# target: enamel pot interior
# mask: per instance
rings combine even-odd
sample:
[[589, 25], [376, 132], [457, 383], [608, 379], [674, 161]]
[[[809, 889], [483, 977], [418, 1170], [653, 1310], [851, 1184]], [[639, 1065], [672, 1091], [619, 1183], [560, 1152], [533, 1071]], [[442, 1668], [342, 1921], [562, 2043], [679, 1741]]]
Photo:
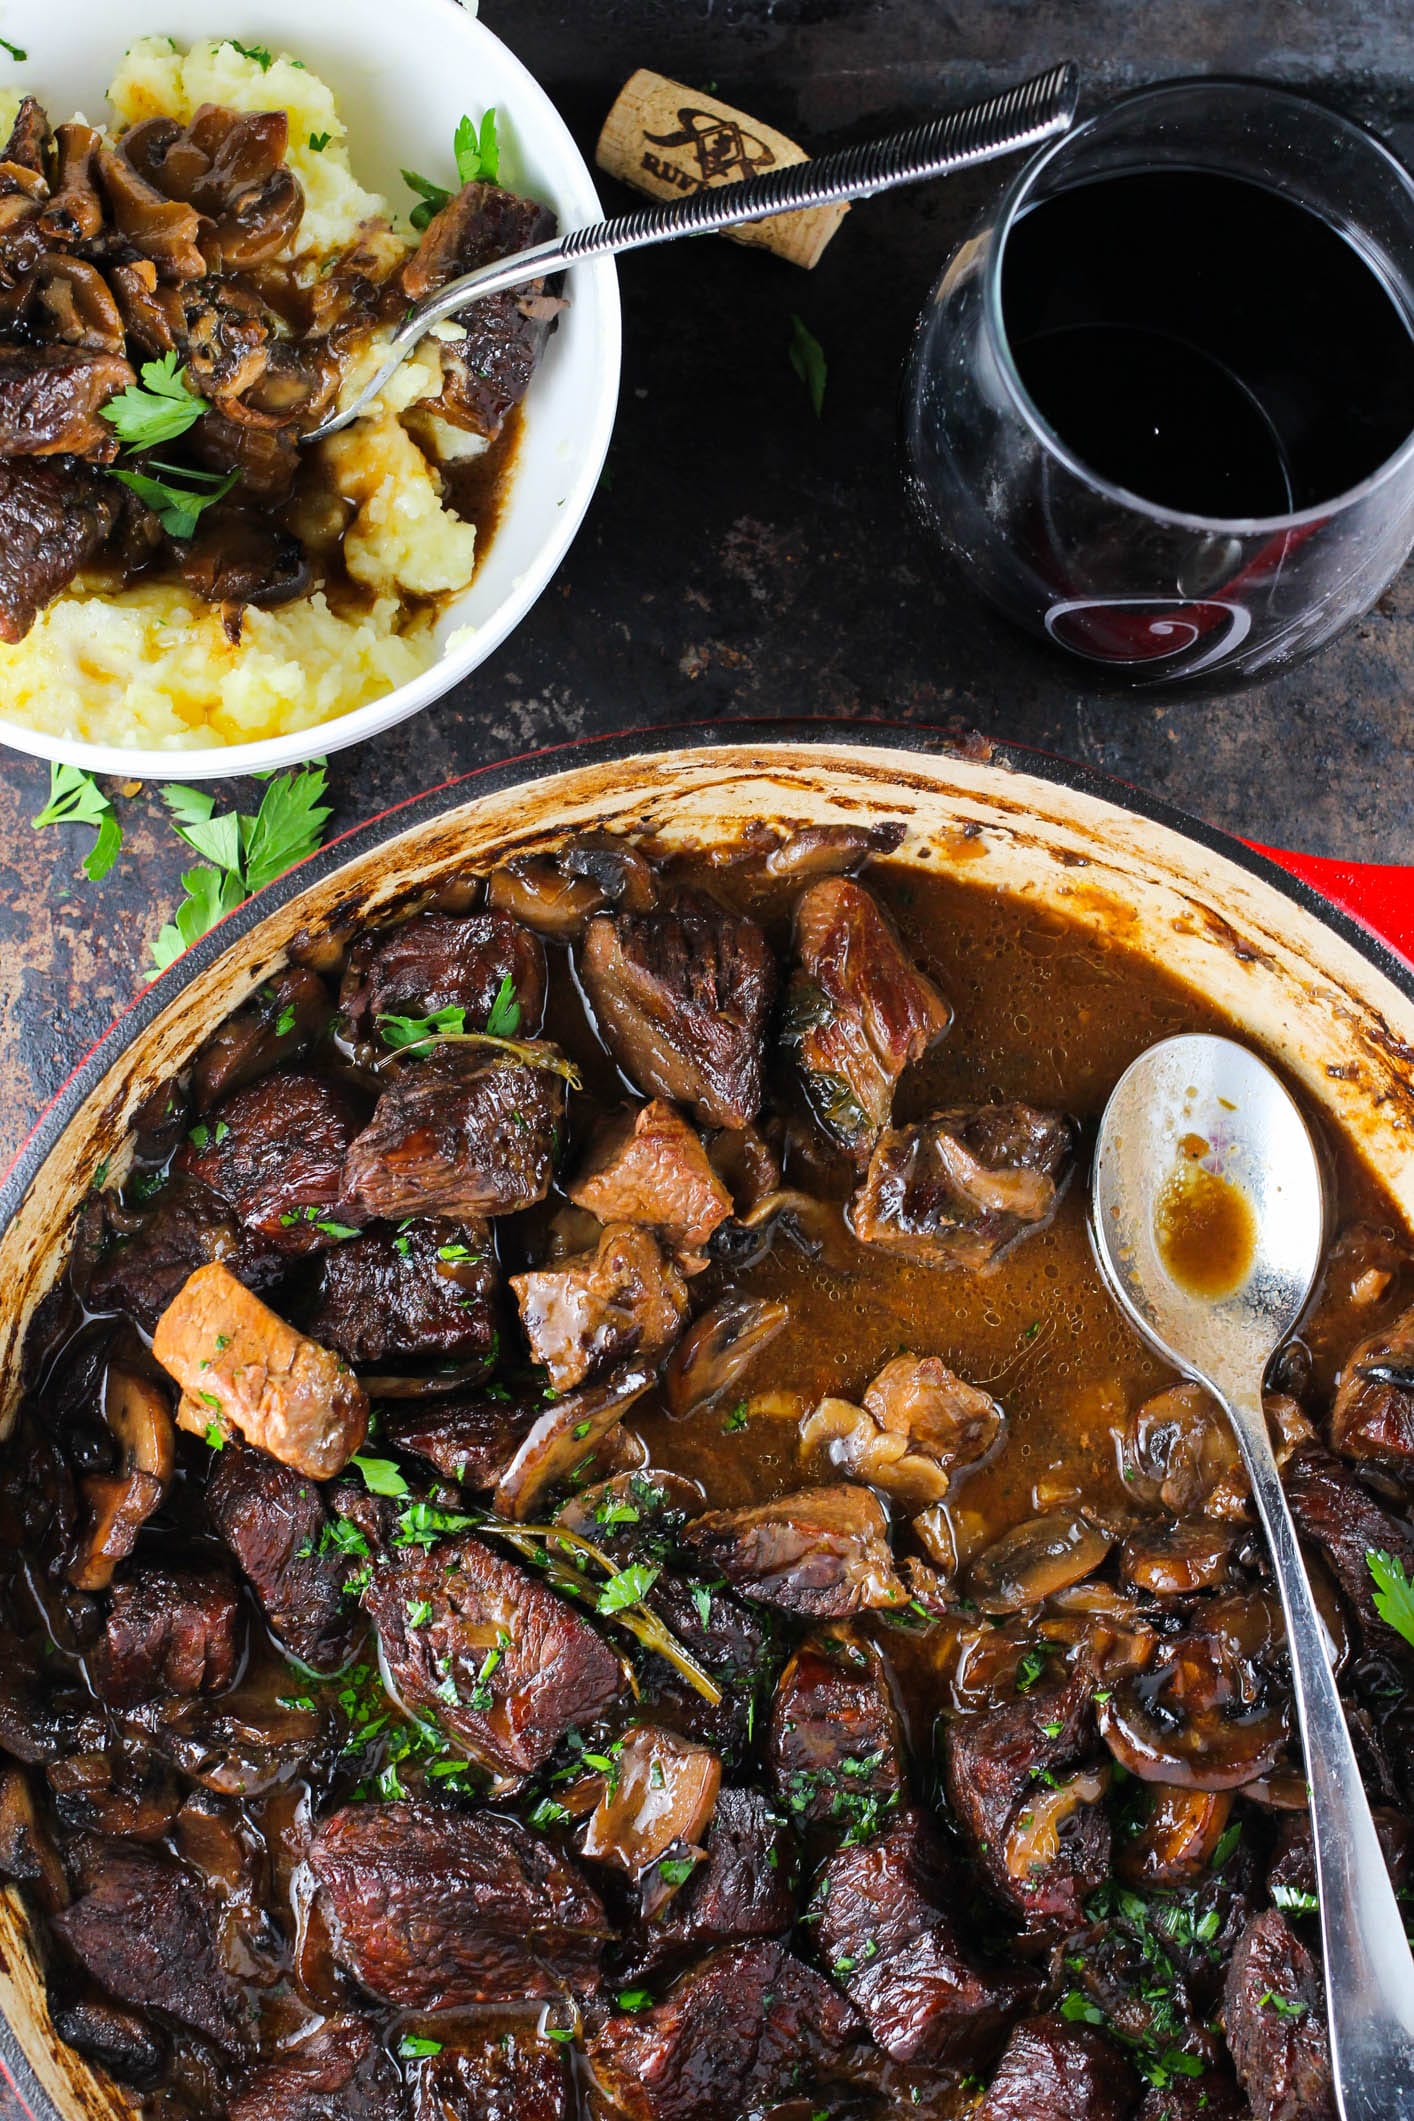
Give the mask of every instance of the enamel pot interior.
[[[185, 1063], [218, 1021], [282, 964], [291, 939], [410, 907], [453, 876], [591, 827], [652, 833], [669, 844], [719, 841], [760, 820], [857, 823], [893, 817], [907, 826], [901, 859], [1022, 897], [1154, 957], [1226, 1011], [1243, 1034], [1264, 1047], [1375, 1168], [1414, 1229], [1414, 981], [1372, 941], [1318, 915], [1316, 899], [1222, 836], [1125, 806], [1123, 790], [1043, 761], [983, 760], [895, 747], [892, 731], [871, 743], [837, 744], [779, 732], [725, 745], [677, 731], [659, 751], [619, 742], [550, 756], [468, 777], [350, 835], [232, 917], [121, 1018], [43, 1118], [0, 1194], [1, 1377], [8, 1391], [0, 1422], [12, 1418], [25, 1324], [62, 1265], [72, 1221], [100, 1164], [119, 1174], [126, 1126], [142, 1099]], [[45, 2009], [43, 1983], [18, 1902], [0, 1899], [0, 2001], [10, 2032], [0, 2037], [21, 2093], [42, 2121], [130, 2113], [116, 2092], [55, 2039]]]

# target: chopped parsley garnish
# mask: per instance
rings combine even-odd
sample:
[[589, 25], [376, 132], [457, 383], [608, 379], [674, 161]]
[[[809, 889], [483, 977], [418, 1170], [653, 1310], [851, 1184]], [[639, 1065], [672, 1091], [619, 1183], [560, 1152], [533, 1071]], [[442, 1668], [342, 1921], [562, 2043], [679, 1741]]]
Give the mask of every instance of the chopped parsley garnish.
[[203, 1404], [218, 1412], [222, 1411], [222, 1401], [218, 1396], [201, 1389], [196, 1395]]
[[610, 1614], [641, 1602], [660, 1574], [658, 1567], [637, 1562], [619, 1571], [604, 1584], [597, 1601], [597, 1610], [602, 1614]]
[[1271, 1896], [1276, 1907], [1288, 1913], [1307, 1914], [1317, 1912], [1319, 1908], [1319, 1900], [1316, 1894], [1294, 1887], [1279, 1883], [1271, 1887]]
[[332, 135], [326, 131], [321, 133], [311, 133], [308, 137], [308, 146], [311, 152], [322, 153], [329, 143]]
[[409, 1492], [408, 1483], [396, 1463], [389, 1459], [356, 1454], [351, 1461], [358, 1469], [369, 1492], [377, 1495], [398, 1498], [406, 1496]]
[[81, 823], [95, 825], [98, 837], [82, 865], [90, 880], [99, 881], [109, 873], [121, 847], [123, 835], [111, 803], [87, 771], [55, 760], [51, 763], [49, 797], [42, 810], [30, 821], [34, 830], [61, 823]]
[[217, 1422], [213, 1421], [207, 1424], [204, 1433], [204, 1440], [209, 1447], [218, 1451], [224, 1449], [227, 1440], [224, 1432]]
[[27, 60], [28, 54], [26, 50], [18, 46], [0, 36], [0, 46], [16, 63], [22, 63]]
[[619, 1991], [618, 2002], [620, 2009], [632, 2013], [641, 2012], [651, 2007], [652, 2003], [651, 1993], [644, 1989], [638, 1988]]
[[[499, 181], [499, 149], [495, 109], [485, 112], [479, 130], [465, 114], [454, 132], [453, 153], [460, 186], [476, 181], [494, 184]], [[404, 181], [419, 198], [408, 217], [411, 227], [421, 234], [452, 197], [451, 191], [412, 171], [405, 169], [401, 172]]]
[[429, 1549], [441, 1538], [452, 1533], [472, 1528], [478, 1522], [474, 1517], [450, 1511], [426, 1502], [418, 1501], [410, 1504], [399, 1514], [397, 1530], [394, 1535], [394, 1543], [400, 1545], [419, 1545]]
[[439, 1247], [437, 1253], [438, 1259], [450, 1263], [477, 1263], [482, 1255], [473, 1251], [463, 1243], [453, 1242]]
[[791, 313], [791, 336], [788, 351], [791, 366], [805, 387], [816, 417], [821, 417], [827, 378], [827, 363], [820, 343], [797, 314]]
[[412, 1628], [420, 1628], [432, 1619], [433, 1607], [430, 1601], [423, 1599], [408, 1604], [406, 1608], [407, 1625]]
[[740, 1400], [733, 1406], [722, 1425], [724, 1433], [736, 1433], [748, 1427], [749, 1418], [746, 1400]]
[[1043, 1675], [1046, 1664], [1046, 1651], [1034, 1646], [1025, 1653], [1018, 1666], [1015, 1679], [1016, 1692], [1026, 1694]]
[[1241, 1839], [1242, 1827], [1240, 1822], [1234, 1822], [1224, 1830], [1215, 1847], [1211, 1866], [1216, 1870], [1221, 1870], [1234, 1852]]
[[1259, 2008], [1271, 2008], [1282, 2016], [1295, 2019], [1305, 2015], [1308, 2007], [1304, 2000], [1288, 1998], [1273, 1990], [1268, 1990], [1257, 1999]]
[[1379, 1616], [1409, 1643], [1414, 1646], [1414, 1583], [1397, 1557], [1383, 1550], [1371, 1549], [1366, 1552], [1366, 1563], [1375, 1585], [1374, 1604]]
[[274, 1028], [276, 1037], [284, 1038], [294, 1029], [296, 1018], [296, 1012], [293, 1004], [287, 1004], [279, 1013]]
[[404, 2059], [416, 2059], [434, 2056], [441, 2053], [443, 2049], [443, 2043], [431, 2037], [407, 2033], [400, 2038], [398, 2045], [398, 2055]]
[[273, 56], [268, 48], [261, 46], [248, 46], [233, 38], [225, 40], [239, 55], [257, 64], [263, 72], [267, 72], [273, 63]]
[[465, 1030], [465, 1010], [459, 1006], [447, 1006], [425, 1017], [414, 1017], [383, 1013], [377, 1019], [377, 1027], [384, 1043], [392, 1049], [414, 1053], [430, 1045], [443, 1035], [461, 1035]]
[[487, 1019], [486, 1028], [488, 1036], [510, 1038], [516, 1036], [521, 1020], [521, 1008], [516, 995], [512, 977], [508, 972], [502, 979]]
[[325, 1524], [320, 1535], [320, 1552], [336, 1551], [362, 1558], [370, 1556], [366, 1538], [361, 1529], [349, 1520], [335, 1517]]
[[567, 1808], [554, 1799], [548, 1797], [541, 1800], [530, 1816], [530, 1824], [541, 1829], [567, 1821], [571, 1816]]
[[696, 1859], [691, 1857], [664, 1857], [659, 1862], [657, 1868], [659, 1875], [664, 1882], [673, 1886], [679, 1886], [684, 1883], [696, 1867]]
[[141, 383], [128, 386], [100, 408], [101, 414], [115, 429], [120, 440], [131, 450], [154, 446], [176, 438], [187, 432], [208, 410], [207, 400], [189, 388], [186, 369], [172, 350], [159, 359], [146, 362], [140, 370]]
[[691, 1597], [700, 1622], [704, 1629], [710, 1625], [712, 1606], [712, 1591], [707, 1585], [697, 1584], [691, 1587]]
[[596, 1505], [594, 1513], [597, 1523], [606, 1526], [640, 1522], [640, 1512], [633, 1504], [605, 1497]]

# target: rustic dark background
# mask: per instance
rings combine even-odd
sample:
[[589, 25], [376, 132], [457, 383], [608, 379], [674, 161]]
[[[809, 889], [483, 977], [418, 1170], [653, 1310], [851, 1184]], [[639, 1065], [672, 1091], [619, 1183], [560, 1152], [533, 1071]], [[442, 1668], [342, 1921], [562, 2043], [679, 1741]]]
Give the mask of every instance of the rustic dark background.
[[[936, 580], [901, 506], [895, 451], [896, 382], [911, 323], [942, 260], [998, 175], [984, 171], [857, 208], [813, 274], [716, 240], [641, 254], [626, 263], [624, 395], [606, 477], [568, 562], [519, 633], [440, 706], [330, 764], [337, 829], [459, 769], [575, 735], [638, 724], [808, 712], [849, 725], [877, 716], [966, 725], [1082, 758], [1250, 836], [1320, 852], [1385, 860], [1414, 859], [1408, 679], [1414, 666], [1414, 571], [1322, 659], [1274, 684], [1234, 695], [1166, 700], [1096, 693], [1078, 667], [1045, 659]], [[1254, 74], [1312, 90], [1370, 123], [1414, 159], [1414, 8], [1398, 0], [788, 0], [484, 0], [483, 15], [549, 86], [588, 152], [613, 94], [639, 63], [719, 92], [816, 147], [851, 139], [1005, 84], [1068, 53], [1084, 70], [1086, 106], [1147, 79], [1201, 70]], [[79, 869], [91, 832], [29, 830], [48, 786], [45, 766], [7, 755], [0, 773], [0, 1164], [82, 1050], [142, 981], [150, 941], [175, 904], [188, 854], [164, 823], [155, 792], [117, 798], [127, 837], [116, 870], [96, 886]], [[818, 422], [786, 356], [793, 310], [816, 332], [830, 364], [824, 415]], [[254, 807], [249, 782], [219, 792]]]

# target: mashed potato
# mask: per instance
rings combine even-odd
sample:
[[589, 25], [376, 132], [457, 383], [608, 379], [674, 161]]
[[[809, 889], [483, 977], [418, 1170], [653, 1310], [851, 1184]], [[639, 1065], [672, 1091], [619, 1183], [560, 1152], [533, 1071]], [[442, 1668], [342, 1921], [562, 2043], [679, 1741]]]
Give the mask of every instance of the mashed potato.
[[[475, 564], [475, 529], [443, 506], [438, 474], [401, 423], [407, 413], [425, 429], [445, 426], [417, 409], [440, 394], [443, 373], [436, 341], [430, 340], [403, 367], [365, 416], [321, 447], [334, 485], [356, 510], [344, 543], [347, 572], [372, 595], [371, 608], [355, 614], [332, 610], [322, 592], [270, 610], [246, 609], [238, 645], [227, 639], [220, 613], [173, 582], [143, 582], [106, 594], [78, 582], [47, 606], [24, 641], [0, 648], [0, 713], [55, 735], [102, 743], [179, 750], [250, 741], [318, 724], [383, 696], [428, 668], [437, 653], [426, 611], [409, 621], [407, 602], [461, 590], [470, 582]], [[358, 185], [350, 164], [345, 127], [328, 86], [284, 52], [264, 64], [228, 43], [199, 43], [186, 52], [161, 37], [142, 39], [127, 52], [109, 91], [118, 130], [160, 112], [186, 123], [203, 102], [249, 111], [285, 108], [291, 121], [288, 160], [304, 188], [306, 207], [291, 249], [309, 272], [354, 241], [363, 223], [390, 219], [388, 201]], [[340, 389], [345, 403], [381, 358], [386, 332], [361, 349]], [[0, 91], [0, 131], [12, 124], [18, 97]]]

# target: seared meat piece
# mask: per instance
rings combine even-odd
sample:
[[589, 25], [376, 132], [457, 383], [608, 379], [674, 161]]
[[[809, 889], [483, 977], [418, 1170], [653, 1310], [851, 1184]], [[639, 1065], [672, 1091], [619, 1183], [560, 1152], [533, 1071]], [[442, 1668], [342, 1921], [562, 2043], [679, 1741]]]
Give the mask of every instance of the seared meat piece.
[[602, 1035], [615, 1062], [642, 1093], [673, 1099], [688, 1106], [702, 1124], [741, 1128], [755, 1119], [763, 1097], [763, 1042], [776, 987], [776, 967], [764, 934], [752, 919], [727, 913], [697, 894], [682, 894], [673, 905], [641, 915], [599, 916], [589, 922], [580, 956], [580, 971]]
[[278, 508], [290, 497], [300, 465], [299, 433], [295, 423], [267, 415], [231, 396], [212, 404], [183, 440], [188, 453], [204, 468], [219, 472], [240, 471], [239, 490], [247, 503], [268, 509]]
[[432, 1464], [444, 1477], [476, 1491], [494, 1487], [540, 1409], [528, 1410], [502, 1398], [438, 1399], [384, 1412], [382, 1434], [401, 1450], [414, 1452]]
[[[110, 1237], [92, 1271], [84, 1296], [94, 1312], [125, 1311], [150, 1336], [160, 1317], [196, 1268], [211, 1261], [223, 1261], [248, 1289], [261, 1292], [276, 1282], [287, 1263], [265, 1240], [242, 1229], [225, 1202], [198, 1181], [178, 1176], [169, 1180], [131, 1234]], [[124, 1232], [134, 1218], [120, 1210]]]
[[574, 2110], [567, 2059], [561, 2047], [547, 2041], [540, 2043], [521, 2034], [461, 2027], [452, 2032], [438, 2024], [441, 2052], [417, 2061], [411, 2068], [411, 2121], [520, 2121], [567, 2121]]
[[368, 1417], [368, 1399], [342, 1359], [299, 1334], [216, 1262], [194, 1272], [159, 1320], [153, 1338], [153, 1355], [183, 1387], [178, 1423], [202, 1435], [213, 1423], [228, 1436], [233, 1429], [276, 1459], [319, 1480], [339, 1473], [365, 1440]]
[[1084, 1899], [1106, 1878], [1110, 1867], [1110, 1829], [1099, 1803], [1108, 1777], [1076, 1766], [1095, 1752], [1092, 1672], [1082, 1663], [1059, 1685], [1038, 1685], [1011, 1703], [951, 1720], [946, 1729], [945, 1770], [948, 1799], [993, 1891], [1037, 1934], [1064, 1934], [1082, 1925]]
[[510, 1278], [533, 1359], [544, 1365], [556, 1392], [566, 1392], [631, 1357], [650, 1363], [678, 1338], [690, 1309], [684, 1281], [648, 1232], [629, 1224], [612, 1224], [604, 1230], [596, 1250]]
[[625, 1681], [619, 1660], [581, 1614], [539, 1580], [472, 1536], [428, 1547], [400, 1546], [377, 1562], [362, 1601], [378, 1630], [383, 1655], [400, 1698], [411, 1708], [429, 1710], [479, 1760], [506, 1780], [525, 1776], [545, 1761], [570, 1727], [587, 1725], [622, 1692]]
[[[494, 439], [512, 407], [522, 399], [541, 356], [547, 334], [545, 282], [540, 278], [520, 289], [479, 300], [464, 312], [465, 338], [446, 344], [443, 357], [448, 379], [436, 409], [453, 422]], [[475, 182], [465, 186], [431, 219], [416, 253], [403, 268], [400, 281], [409, 301], [416, 301], [464, 273], [547, 240], [557, 229], [555, 214], [543, 206], [494, 184]]]
[[1254, 2121], [1334, 2121], [1335, 2113], [1323, 1981], [1313, 1958], [1277, 1910], [1271, 1908], [1250, 1922], [1232, 1958], [1223, 1995], [1222, 2022], [1237, 2074], [1251, 2104]]
[[496, 1345], [496, 1258], [490, 1227], [479, 1218], [462, 1223], [415, 1219], [396, 1229], [382, 1225], [324, 1255], [314, 1305], [305, 1322], [310, 1335], [360, 1366], [405, 1359], [419, 1364], [493, 1362]]
[[116, 1999], [144, 2011], [156, 2009], [202, 2034], [228, 2053], [248, 2052], [254, 2033], [250, 2007], [236, 1979], [222, 1965], [218, 1950], [219, 1917], [208, 1886], [187, 1868], [167, 1857], [129, 1844], [103, 1843], [95, 1858], [95, 1872], [84, 1895], [54, 1918], [54, 1926], [82, 1966]]
[[629, 2121], [723, 2121], [724, 2116], [758, 2111], [802, 2082], [814, 2086], [861, 2028], [854, 2010], [819, 1974], [796, 1959], [777, 1941], [725, 1947], [686, 1971], [657, 2006], [638, 2015], [612, 2015], [589, 2043], [589, 2060], [596, 2080]]
[[598, 1800], [583, 1833], [582, 1854], [620, 1869], [637, 1881], [664, 1857], [687, 1854], [698, 1848], [714, 1812], [721, 1779], [721, 1764], [715, 1754], [663, 1727], [639, 1723], [625, 1735], [613, 1770], [604, 1776]]
[[739, 1788], [721, 1789], [706, 1840], [706, 1859], [665, 1906], [645, 1924], [642, 1939], [646, 1963], [654, 1963], [675, 1951], [785, 1934], [795, 1922], [799, 1849], [788, 1827], [757, 1791]]
[[51, 2016], [59, 2037], [124, 2085], [138, 2091], [151, 2091], [159, 2082], [167, 2063], [168, 2049], [161, 2035], [140, 2011], [125, 2009], [92, 1990], [61, 2006], [51, 1999]]
[[827, 1635], [804, 1642], [781, 1674], [772, 1709], [769, 1740], [771, 1766], [779, 1800], [791, 1818], [801, 1825], [833, 1824], [859, 1834], [870, 1831], [899, 1806], [903, 1785], [903, 1736], [879, 1653], [874, 1644]]
[[867, 1487], [843, 1484], [802, 1490], [774, 1502], [738, 1510], [708, 1512], [686, 1527], [682, 1539], [704, 1562], [751, 1596], [811, 1619], [842, 1618], [861, 1609], [906, 1604], [908, 1596], [893, 1569], [883, 1509]]
[[351, 1146], [345, 1162], [342, 1201], [347, 1210], [364, 1218], [436, 1215], [459, 1218], [512, 1213], [544, 1198], [549, 1188], [565, 1110], [565, 1082], [551, 1067], [505, 1060], [474, 1047], [450, 1045], [403, 1065], [379, 1101], [370, 1124]]
[[331, 1520], [317, 1483], [258, 1450], [230, 1446], [215, 1458], [206, 1490], [207, 1513], [252, 1586], [273, 1632], [292, 1655], [318, 1672], [336, 1672], [347, 1662], [353, 1647], [355, 1615], [342, 1594], [350, 1562], [330, 1537]]
[[1374, 1550], [1391, 1554], [1408, 1574], [1414, 1574], [1414, 1534], [1405, 1522], [1385, 1511], [1350, 1469], [1315, 1445], [1297, 1451], [1283, 1468], [1283, 1483], [1299, 1531], [1322, 1551], [1351, 1609], [1364, 1642], [1371, 1649], [1403, 1655], [1396, 1632], [1380, 1617], [1374, 1601], [1375, 1583], [1366, 1557]]
[[1208, 2069], [1196, 2077], [1177, 2076], [1162, 2087], [1151, 2087], [1143, 2099], [1133, 2121], [1252, 2121], [1251, 2111], [1227, 2070]]
[[351, 1039], [384, 1050], [378, 1020], [385, 1015], [424, 1018], [451, 1007], [464, 1011], [463, 1031], [483, 1033], [503, 990], [513, 998], [514, 1021], [504, 1024], [506, 1035], [530, 1039], [539, 1029], [544, 1007], [545, 955], [541, 939], [502, 912], [462, 916], [427, 911], [389, 927], [366, 930], [351, 947], [339, 1000]]
[[229, 1578], [212, 1570], [147, 1567], [135, 1572], [115, 1588], [105, 1630], [90, 1656], [90, 1670], [99, 1695], [111, 1708], [130, 1709], [162, 1696], [222, 1692], [234, 1682], [240, 1662], [243, 1634], [238, 1596]]
[[[1269, 1891], [1279, 1886], [1314, 1895], [1316, 1883], [1309, 1811], [1282, 1814], [1267, 1876]], [[1379, 1841], [1397, 1893], [1403, 1898], [1405, 1889], [1414, 1879], [1414, 1822], [1391, 1807], [1374, 1805], [1372, 1813]]]
[[404, 2121], [405, 2107], [402, 2077], [382, 2043], [379, 2029], [371, 2020], [351, 2014], [333, 2018], [251, 2075], [228, 2109], [228, 2121]]
[[101, 549], [118, 518], [122, 487], [76, 458], [0, 460], [0, 642], [15, 643], [26, 637], [39, 613]]
[[864, 1845], [841, 1848], [824, 1866], [816, 1897], [819, 1953], [865, 2018], [878, 2044], [898, 2060], [941, 2062], [964, 2054], [973, 2062], [999, 2050], [1009, 2024], [1040, 1985], [1000, 1970], [985, 1969], [967, 1952], [945, 1907], [958, 1899], [957, 1883], [920, 1815], [908, 1812]]
[[764, 1709], [781, 1660], [773, 1617], [765, 1608], [753, 1606], [724, 1587], [693, 1582], [666, 1569], [652, 1586], [651, 1603], [678, 1640], [717, 1682], [724, 1696], [720, 1704], [710, 1705], [667, 1664], [653, 1658], [648, 1667], [658, 1703], [671, 1703], [674, 1722], [732, 1758], [741, 1758], [750, 1750], [759, 1715]]
[[545, 1842], [509, 1817], [422, 1802], [347, 1806], [320, 1825], [308, 1859], [332, 1912], [337, 1955], [376, 1996], [414, 2009], [443, 2009], [591, 1991], [597, 1985], [601, 1945], [610, 1928], [601, 1903], [583, 1876]]
[[281, 526], [227, 499], [203, 513], [193, 536], [176, 555], [182, 583], [206, 603], [223, 606], [238, 614], [246, 605], [268, 610], [306, 595], [314, 584], [314, 570], [299, 540]]
[[285, 1254], [321, 1251], [340, 1241], [336, 1212], [345, 1155], [358, 1130], [358, 1110], [351, 1092], [328, 1078], [291, 1071], [254, 1080], [217, 1105], [178, 1152], [174, 1167], [200, 1180], [231, 1204], [242, 1223]]
[[890, 1119], [894, 1089], [902, 1073], [948, 1030], [953, 1013], [933, 984], [910, 962], [884, 909], [864, 886], [843, 877], [828, 877], [810, 886], [795, 903], [794, 942], [798, 962], [787, 990], [783, 1034], [794, 1051], [809, 1104], [826, 1133], [863, 1163]]
[[290, 965], [267, 980], [244, 1006], [225, 1019], [198, 1052], [192, 1073], [192, 1095], [198, 1111], [205, 1112], [214, 1104], [285, 1063], [319, 1036], [329, 1022], [332, 1006], [328, 991], [316, 973], [302, 966]]
[[732, 1196], [712, 1166], [699, 1135], [667, 1100], [658, 1099], [604, 1123], [596, 1134], [573, 1182], [567, 1188], [571, 1200], [604, 1222], [643, 1224], [655, 1229], [687, 1273], [707, 1265], [702, 1249], [714, 1231], [733, 1214]]
[[66, 456], [109, 462], [117, 455], [117, 433], [99, 410], [137, 379], [128, 361], [113, 353], [58, 346], [0, 345], [0, 459]]
[[1139, 2088], [1130, 2066], [1112, 2044], [1089, 2027], [1048, 2016], [1027, 2019], [1014, 2030], [987, 2093], [969, 2121], [1063, 2121], [1127, 2121]]
[[1071, 1124], [1061, 1115], [1018, 1103], [951, 1108], [901, 1129], [886, 1129], [875, 1148], [864, 1180], [846, 1211], [856, 1237], [925, 1264], [981, 1269], [1018, 1237], [1045, 1224], [1054, 1209], [1072, 1151]]
[[1330, 1419], [1330, 1441], [1336, 1450], [1353, 1457], [1379, 1460], [1406, 1471], [1414, 1461], [1414, 1310], [1407, 1311], [1385, 1329], [1365, 1339], [1352, 1352], [1342, 1368]]

